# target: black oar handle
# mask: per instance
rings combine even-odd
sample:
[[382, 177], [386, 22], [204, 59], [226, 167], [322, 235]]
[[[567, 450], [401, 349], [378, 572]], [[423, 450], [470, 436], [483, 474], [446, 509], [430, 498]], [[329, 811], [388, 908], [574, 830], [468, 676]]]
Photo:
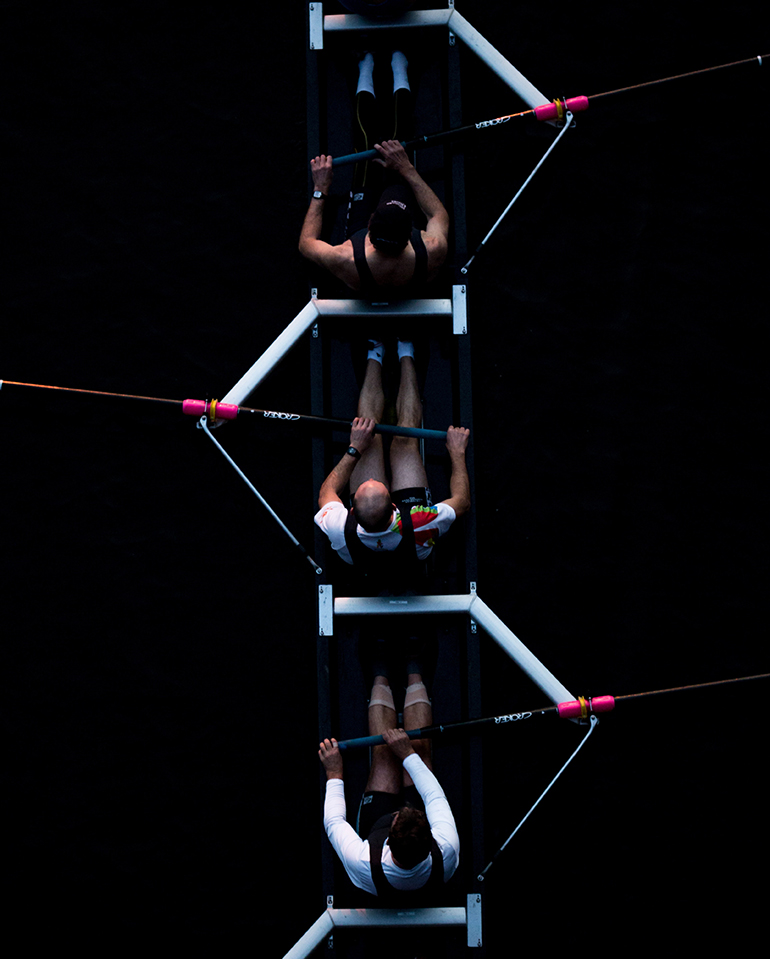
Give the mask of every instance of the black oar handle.
[[[332, 167], [336, 167], [377, 158], [381, 156], [376, 149], [372, 149], [332, 158]], [[410, 149], [414, 144], [406, 141], [401, 141], [402, 146], [406, 149]]]
[[[338, 746], [341, 751], [349, 749], [366, 748], [384, 744], [384, 738], [380, 735], [374, 735], [346, 740], [338, 742]], [[428, 734], [432, 728], [409, 730], [407, 734], [410, 739], [422, 738]]]

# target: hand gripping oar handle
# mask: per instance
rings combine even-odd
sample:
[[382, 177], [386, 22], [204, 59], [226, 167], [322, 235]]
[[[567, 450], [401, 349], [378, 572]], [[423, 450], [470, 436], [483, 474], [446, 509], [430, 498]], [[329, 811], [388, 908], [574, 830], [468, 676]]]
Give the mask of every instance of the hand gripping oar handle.
[[[454, 732], [484, 725], [501, 724], [527, 719], [537, 715], [552, 712], [556, 712], [558, 707], [554, 706], [534, 711], [484, 718], [449, 724], [439, 725], [406, 731], [409, 739], [417, 739], [435, 736], [447, 732]], [[341, 751], [351, 749], [371, 747], [383, 744], [385, 739], [380, 735], [375, 735], [346, 740], [338, 742], [338, 746]]]
[[[409, 141], [400, 141], [405, 150], [411, 150], [431, 146], [441, 141], [457, 137], [483, 128], [501, 124], [512, 118], [524, 114], [513, 114], [511, 115], [447, 130], [419, 137]], [[334, 167], [380, 158], [381, 154], [375, 148], [355, 153], [332, 158], [332, 166]], [[525, 111], [529, 113], [533, 111]]]
[[[379, 153], [375, 148], [355, 153], [332, 158], [332, 167], [347, 165], [380, 157]], [[421, 143], [422, 139], [414, 142], [408, 141], [400, 141], [402, 146], [407, 150]]]
[[[349, 749], [366, 748], [384, 744], [384, 738], [380, 735], [374, 735], [341, 741], [337, 743], [339, 749], [342, 751]], [[422, 738], [432, 733], [434, 729], [440, 730], [441, 727], [426, 727], [428, 728], [407, 731], [407, 734], [410, 739], [415, 739]]]
[[[523, 112], [495, 118], [419, 137], [409, 141], [400, 141], [402, 146], [407, 150], [417, 149], [430, 146], [449, 139], [456, 138], [465, 134], [500, 125], [514, 118], [535, 112], [531, 109]], [[382, 157], [376, 148], [338, 157], [332, 158], [332, 166], [335, 167]]]

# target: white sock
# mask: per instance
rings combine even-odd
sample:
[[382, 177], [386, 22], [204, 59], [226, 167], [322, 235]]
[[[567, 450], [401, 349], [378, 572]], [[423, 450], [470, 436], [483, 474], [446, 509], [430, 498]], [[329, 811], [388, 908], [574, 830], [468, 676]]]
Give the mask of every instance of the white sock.
[[382, 365], [384, 356], [384, 347], [382, 342], [376, 342], [372, 340], [368, 340], [371, 345], [367, 355], [367, 360], [375, 360]]
[[359, 75], [356, 93], [365, 91], [375, 95], [373, 80], [373, 72], [374, 62], [372, 53], [368, 52], [359, 63]]
[[399, 360], [407, 356], [414, 359], [414, 347], [412, 342], [408, 341], [403, 341], [399, 339], [397, 344], [398, 356]]
[[404, 53], [395, 49], [392, 55], [391, 61], [391, 65], [393, 73], [393, 90], [394, 94], [399, 89], [403, 89], [411, 90], [407, 74], [408, 61]]

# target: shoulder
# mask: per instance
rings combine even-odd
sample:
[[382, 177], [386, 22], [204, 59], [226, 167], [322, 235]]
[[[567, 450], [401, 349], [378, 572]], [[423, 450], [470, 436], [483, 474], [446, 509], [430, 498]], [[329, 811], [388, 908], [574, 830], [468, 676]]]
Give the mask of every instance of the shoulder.
[[432, 506], [416, 506], [411, 509], [412, 522], [416, 528], [428, 525], [433, 526], [440, 524], [451, 524], [456, 517], [455, 510], [447, 502], [443, 501]]
[[448, 251], [448, 242], [447, 237], [443, 233], [422, 231], [421, 235], [430, 263], [443, 263]]
[[428, 250], [441, 250], [446, 251], [448, 244], [448, 239], [445, 233], [440, 230], [434, 230], [429, 228], [420, 232], [423, 242]]
[[351, 240], [346, 240], [343, 244], [333, 245], [321, 240], [306, 241], [302, 248], [302, 253], [306, 258], [328, 270], [347, 283], [349, 278], [356, 275], [353, 246]]
[[316, 261], [329, 268], [335, 265], [339, 265], [353, 260], [353, 246], [351, 241], [347, 240], [341, 244], [333, 245], [321, 240], [314, 240], [308, 246], [307, 255]]
[[335, 500], [324, 504], [315, 515], [314, 520], [319, 527], [324, 530], [328, 530], [334, 528], [344, 528], [348, 512], [343, 503]]

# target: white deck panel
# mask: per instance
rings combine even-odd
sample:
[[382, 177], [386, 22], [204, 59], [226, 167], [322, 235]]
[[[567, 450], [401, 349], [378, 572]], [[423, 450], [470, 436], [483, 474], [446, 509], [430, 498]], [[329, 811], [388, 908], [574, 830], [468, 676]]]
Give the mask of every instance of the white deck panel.
[[353, 299], [330, 299], [313, 301], [320, 316], [342, 316], [373, 315], [386, 318], [397, 318], [407, 316], [424, 316], [428, 317], [445, 316], [453, 316], [453, 301], [447, 298], [436, 299], [412, 299], [382, 303]]
[[[397, 909], [329, 909], [318, 919], [295, 945], [284, 955], [283, 959], [307, 959], [312, 953], [335, 929], [346, 928], [369, 928], [373, 930], [379, 928], [412, 927], [467, 927], [467, 913], [464, 907], [437, 907], [433, 908]], [[481, 944], [474, 916], [473, 943], [468, 939], [468, 946]]]

